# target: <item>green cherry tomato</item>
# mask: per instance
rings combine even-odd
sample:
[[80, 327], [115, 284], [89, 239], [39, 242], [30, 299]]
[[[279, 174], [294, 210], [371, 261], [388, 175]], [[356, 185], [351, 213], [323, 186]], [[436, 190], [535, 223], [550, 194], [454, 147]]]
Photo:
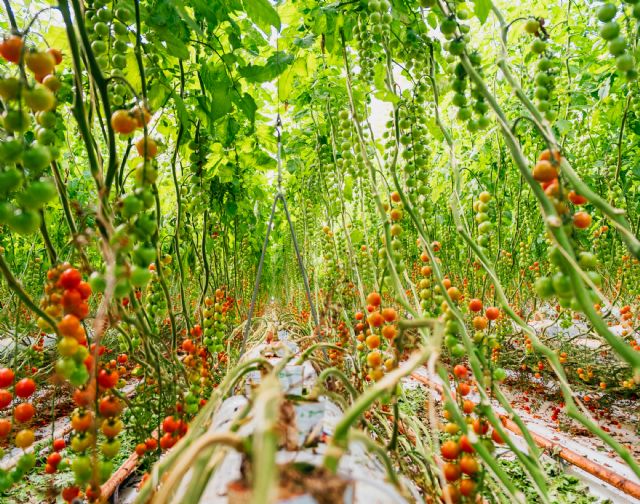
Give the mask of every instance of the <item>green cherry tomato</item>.
[[71, 466], [73, 472], [76, 480], [79, 484], [83, 484], [89, 481], [92, 475], [92, 470], [91, 461], [89, 457], [85, 455], [81, 455], [73, 459]]

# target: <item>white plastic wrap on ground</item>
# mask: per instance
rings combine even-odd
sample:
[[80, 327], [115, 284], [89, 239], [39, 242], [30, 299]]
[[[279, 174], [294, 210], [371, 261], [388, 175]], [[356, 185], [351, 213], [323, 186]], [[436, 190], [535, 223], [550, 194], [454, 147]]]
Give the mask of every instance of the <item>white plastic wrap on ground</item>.
[[[354, 442], [349, 445], [349, 451], [342, 457], [339, 467], [339, 474], [352, 482], [353, 494], [349, 490], [345, 495], [345, 504], [407, 504], [408, 502], [387, 479], [384, 466], [359, 443]], [[325, 397], [321, 397], [317, 402], [301, 402], [294, 404], [298, 441], [301, 446], [310, 439], [317, 440], [315, 446], [294, 451], [280, 450], [277, 454], [277, 463], [306, 462], [317, 466], [321, 465], [327, 446], [323, 441], [332, 434], [343, 413], [337, 405]], [[222, 504], [228, 502], [227, 493], [228, 484], [241, 478], [242, 455], [230, 450], [212, 476], [200, 500], [202, 504]], [[302, 366], [289, 365], [279, 377], [283, 390], [290, 394], [299, 395], [311, 389], [318, 377], [310, 363], [306, 362]], [[214, 416], [210, 431], [226, 430], [248, 403], [247, 397], [237, 394], [224, 401]], [[274, 364], [281, 358], [273, 354], [273, 348], [268, 345], [259, 345], [246, 354], [245, 359], [265, 357]], [[278, 502], [282, 504], [313, 504], [317, 501], [308, 495]], [[238, 431], [239, 436], [249, 436], [255, 429], [254, 421], [250, 418]], [[412, 482], [403, 477], [402, 484], [411, 492], [416, 502], [423, 502]], [[190, 476], [187, 472], [173, 502], [178, 502], [189, 484]], [[298, 353], [297, 347], [287, 340], [287, 335], [282, 330], [278, 336], [292, 354]], [[246, 393], [252, 385], [258, 385], [260, 373], [248, 375], [248, 382], [241, 390]], [[284, 356], [284, 350], [279, 349], [276, 355]]]

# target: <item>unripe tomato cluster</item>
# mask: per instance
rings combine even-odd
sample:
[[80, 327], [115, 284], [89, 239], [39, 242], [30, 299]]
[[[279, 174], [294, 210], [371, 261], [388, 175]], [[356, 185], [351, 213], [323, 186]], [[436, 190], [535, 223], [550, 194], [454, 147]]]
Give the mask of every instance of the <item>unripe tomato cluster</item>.
[[155, 327], [155, 317], [157, 317], [165, 312], [167, 308], [167, 303], [158, 276], [155, 264], [153, 263], [149, 266], [149, 270], [151, 273], [151, 278], [146, 287], [146, 294], [145, 298], [146, 302], [146, 309], [152, 318], [151, 322]]
[[91, 45], [91, 49], [102, 72], [110, 75], [115, 78], [109, 81], [109, 100], [117, 107], [122, 106], [125, 100], [129, 98], [131, 93], [127, 86], [119, 79], [125, 76], [124, 71], [127, 65], [127, 54], [130, 50], [129, 41], [130, 36], [128, 27], [134, 19], [133, 7], [123, 2], [119, 2], [115, 5], [107, 1], [99, 0], [88, 3], [84, 21]]
[[367, 7], [369, 11], [369, 18], [368, 20], [371, 32], [376, 36], [381, 36], [379, 35], [387, 36], [390, 28], [390, 24], [392, 20], [392, 15], [390, 11], [391, 5], [388, 0], [369, 0], [367, 3]]
[[228, 298], [225, 302], [225, 292], [221, 289], [217, 289], [214, 298], [209, 297], [205, 298], [205, 308], [203, 312], [204, 319], [203, 323], [204, 329], [204, 337], [203, 342], [205, 346], [212, 355], [225, 350], [224, 340], [227, 323], [227, 313], [233, 304], [233, 298]]
[[[365, 171], [364, 157], [367, 153], [363, 153], [361, 145], [357, 138], [353, 120], [350, 113], [347, 109], [343, 109], [338, 112], [337, 127], [335, 133], [336, 149], [335, 168], [352, 176], [364, 175]], [[330, 150], [328, 149], [320, 153], [322, 161], [332, 164], [333, 157]], [[338, 199], [340, 189], [339, 184], [335, 184], [328, 188], [331, 197]]]
[[[430, 118], [424, 106], [416, 102], [417, 96], [410, 99], [402, 99], [397, 111], [397, 125], [395, 115], [393, 110], [390, 119], [386, 124], [386, 129], [383, 134], [385, 150], [384, 157], [386, 162], [391, 163], [400, 150], [400, 156], [404, 163], [406, 190], [407, 197], [420, 213], [428, 212], [431, 204], [429, 180], [434, 174], [426, 168], [429, 164], [431, 152], [427, 138], [429, 134], [428, 126]], [[396, 125], [398, 130], [398, 135], [396, 135]]]
[[[54, 73], [56, 67], [63, 59], [59, 50], [51, 48], [45, 51], [26, 47], [22, 38], [17, 35], [11, 35], [0, 41], [0, 54], [15, 70], [16, 76], [0, 77], [0, 95], [6, 107], [2, 116], [3, 139], [0, 143], [0, 225], [6, 224], [14, 231], [20, 234], [31, 234], [38, 230], [42, 220], [40, 212], [57, 195], [55, 183], [46, 172], [52, 162], [59, 158], [58, 141], [61, 122], [56, 111], [56, 94], [61, 87], [61, 82]], [[35, 83], [30, 80], [27, 72], [17, 71], [25, 68], [33, 76]], [[30, 110], [37, 124], [34, 130]]]
[[206, 403], [205, 397], [207, 392], [211, 387], [211, 375], [209, 358], [210, 354], [202, 343], [202, 336], [203, 332], [200, 325], [195, 325], [190, 332], [190, 337], [185, 339], [181, 345], [181, 349], [185, 354], [183, 362], [187, 370], [189, 385], [188, 390], [183, 394], [184, 406], [184, 412], [188, 415], [193, 415], [198, 412], [200, 406]]
[[333, 232], [328, 225], [322, 227], [323, 252], [324, 264], [328, 278], [328, 283], [336, 283], [340, 277], [340, 269], [338, 265], [339, 258], [338, 260], [336, 253], [336, 246]]
[[557, 61], [553, 56], [549, 50], [548, 35], [544, 27], [545, 20], [531, 18], [527, 20], [524, 28], [526, 32], [536, 37], [531, 45], [531, 51], [539, 56], [537, 64], [537, 72], [534, 77], [534, 95], [538, 109], [545, 117], [548, 121], [552, 121], [557, 117], [557, 112], [552, 106], [551, 99], [554, 88], [555, 75], [557, 72]]
[[[618, 8], [613, 3], [604, 3], [598, 8], [597, 13], [598, 19], [601, 23], [599, 27], [599, 34], [607, 43], [607, 47], [611, 56], [615, 57], [615, 62], [617, 70], [626, 77], [629, 81], [637, 79], [638, 74], [632, 47], [630, 50], [626, 39], [621, 33], [620, 24], [614, 19], [618, 13]], [[632, 4], [632, 15], [636, 20], [640, 19], [640, 6], [636, 1], [627, 3]]]
[[[451, 65], [449, 71], [453, 76], [451, 83], [451, 89], [455, 92], [451, 101], [458, 109], [456, 116], [459, 121], [463, 121], [467, 123], [467, 129], [471, 132], [482, 130], [488, 127], [490, 123], [487, 113], [489, 112], [489, 106], [479, 90], [474, 87], [468, 94], [467, 91], [469, 80], [467, 72], [462, 63], [454, 63], [455, 59], [464, 51], [464, 42], [458, 39], [449, 42], [450, 61]], [[475, 68], [477, 72], [481, 73], [481, 58], [479, 52], [475, 51], [469, 54], [469, 60]]]
[[368, 21], [367, 16], [363, 14], [358, 18], [358, 22], [353, 29], [353, 34], [358, 46], [358, 50], [360, 73], [360, 77], [363, 81], [372, 82], [374, 78], [375, 66], [375, 53], [378, 47], [372, 32], [369, 30], [367, 25]]
[[478, 244], [483, 252], [487, 255], [490, 242], [490, 237], [493, 227], [489, 214], [491, 195], [488, 191], [482, 191], [479, 195], [477, 200], [473, 204], [473, 210], [476, 212], [475, 217], [475, 221], [478, 226]]

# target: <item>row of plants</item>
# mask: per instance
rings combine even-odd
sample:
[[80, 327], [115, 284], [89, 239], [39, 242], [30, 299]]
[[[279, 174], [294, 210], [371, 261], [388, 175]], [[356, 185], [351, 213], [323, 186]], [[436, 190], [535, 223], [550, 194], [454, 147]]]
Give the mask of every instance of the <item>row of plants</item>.
[[[591, 414], [595, 403], [637, 398], [640, 364], [637, 330], [640, 246], [637, 166], [638, 110], [635, 51], [638, 11], [634, 3], [515, 5], [488, 0], [444, 1], [270, 2], [266, 0], [179, 2], [171, 0], [60, 0], [52, 6], [4, 1], [0, 53], [2, 123], [0, 131], [0, 296], [3, 337], [8, 349], [0, 374], [0, 436], [5, 445], [25, 450], [18, 465], [0, 474], [0, 489], [6, 492], [35, 471], [50, 474], [51, 493], [100, 501], [102, 485], [116, 468], [126, 438], [148, 466], [164, 451], [194, 442], [187, 423], [199, 414], [196, 427], [213, 412], [218, 387], [237, 375], [243, 335], [235, 328], [248, 314], [254, 280], [259, 276], [258, 312], [273, 298], [292, 312], [327, 351], [309, 353], [342, 374], [357, 395], [347, 425], [383, 396], [382, 414], [367, 419], [371, 432], [390, 432], [397, 463], [419, 467], [421, 491], [449, 502], [522, 496], [512, 474], [495, 459], [495, 444], [506, 444], [540, 502], [550, 502], [552, 492], [535, 443], [500, 385], [514, 372], [529, 381], [554, 380], [565, 416], [603, 442], [640, 477], [636, 456]], [[407, 435], [398, 435], [397, 391], [375, 385], [396, 372], [418, 346], [431, 372], [445, 381], [444, 414], [432, 404], [411, 431], [421, 440], [421, 453], [412, 455]], [[39, 418], [57, 418], [56, 408], [36, 412], [35, 398], [50, 387], [62, 387], [74, 403], [69, 452], [41, 463], [32, 453]], [[273, 193], [284, 194], [311, 282], [306, 293], [287, 219], [279, 211]], [[497, 402], [522, 430], [530, 453], [517, 450], [493, 408]], [[552, 336], [530, 324], [537, 317], [583, 333], [577, 340]], [[275, 216], [263, 270], [258, 265], [270, 218]], [[321, 307], [320, 326], [315, 328], [307, 294]], [[583, 339], [597, 341], [596, 351], [575, 344]], [[335, 470], [338, 460], [326, 460], [326, 469]]]

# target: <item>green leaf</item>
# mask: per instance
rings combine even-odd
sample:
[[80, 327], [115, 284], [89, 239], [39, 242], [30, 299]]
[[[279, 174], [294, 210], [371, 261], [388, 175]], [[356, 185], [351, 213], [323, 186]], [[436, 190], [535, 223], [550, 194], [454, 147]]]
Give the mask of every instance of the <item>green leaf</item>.
[[209, 115], [212, 121], [214, 121], [227, 114], [232, 111], [232, 83], [222, 65], [214, 65], [206, 63], [201, 66], [200, 72], [203, 84], [207, 93], [210, 97]]
[[286, 166], [287, 171], [291, 174], [293, 174], [297, 171], [303, 168], [304, 166], [301, 160], [297, 158], [289, 158], [291, 159], [287, 159]]
[[431, 28], [435, 29], [438, 25], [438, 20], [436, 14], [430, 11], [426, 18], [427, 22]]
[[233, 181], [234, 172], [233, 167], [228, 164], [219, 165], [216, 173], [220, 180], [220, 182], [225, 183]]
[[568, 120], [564, 119], [560, 119], [556, 122], [555, 126], [560, 136], [563, 136], [568, 133], [571, 129], [571, 124]]
[[238, 206], [236, 202], [234, 201], [227, 201], [225, 204], [225, 211], [231, 216], [235, 216], [237, 213]]
[[250, 94], [246, 93], [242, 95], [238, 93], [234, 93], [234, 102], [249, 120], [253, 126], [255, 119], [255, 115], [257, 108], [256, 102]]
[[169, 90], [165, 86], [158, 82], [154, 82], [149, 88], [147, 92], [147, 98], [149, 106], [151, 110], [156, 110], [160, 108], [163, 104], [166, 98], [169, 94]]
[[229, 88], [224, 88], [223, 87], [212, 90], [212, 97], [211, 101], [210, 118], [214, 121], [222, 117], [231, 112], [232, 108], [231, 98]]
[[241, 76], [251, 82], [262, 83], [270, 81], [274, 79], [286, 69], [294, 60], [294, 56], [283, 51], [279, 51], [269, 57], [265, 65], [248, 65], [244, 67], [239, 67], [238, 70]]
[[387, 85], [386, 80], [386, 74], [383, 65], [376, 65], [374, 77], [374, 83], [377, 88], [373, 95], [380, 100], [392, 103], [397, 103], [400, 98], [394, 93], [390, 91]]
[[226, 149], [231, 146], [235, 140], [238, 133], [240, 129], [240, 125], [236, 119], [230, 114], [225, 121], [221, 121], [221, 125], [219, 129], [219, 135], [221, 139], [223, 145]]
[[244, 0], [243, 5], [248, 16], [264, 33], [269, 33], [270, 26], [274, 26], [279, 31], [281, 26], [279, 14], [272, 5], [269, 0]]
[[490, 12], [491, 8], [491, 0], [474, 0], [474, 12], [480, 21], [481, 24], [484, 24]]
[[167, 50], [167, 54], [175, 57], [179, 59], [189, 59], [190, 54], [187, 46], [168, 29], [155, 29], [156, 32], [164, 42]]
[[310, 34], [306, 36], [301, 38], [299, 37], [294, 39], [293, 44], [295, 46], [302, 48], [308, 48], [312, 46], [315, 40], [315, 36], [312, 34]]
[[181, 1], [174, 2], [174, 7], [180, 16], [182, 20], [186, 23], [189, 28], [203, 37], [202, 29], [201, 31], [200, 27], [191, 16], [191, 15], [186, 9], [184, 5]]
[[183, 100], [180, 95], [173, 91], [172, 90], [171, 95], [175, 103], [178, 118], [183, 127], [188, 128], [189, 126], [189, 114], [187, 110]]
[[353, 229], [350, 236], [352, 244], [355, 245], [362, 243], [362, 242], [364, 238], [363, 232], [357, 229]]
[[307, 58], [303, 57], [297, 59], [282, 75], [279, 80], [279, 97], [281, 101], [286, 101], [289, 99], [294, 87], [294, 80], [296, 76], [305, 76], [309, 74], [307, 67]]

